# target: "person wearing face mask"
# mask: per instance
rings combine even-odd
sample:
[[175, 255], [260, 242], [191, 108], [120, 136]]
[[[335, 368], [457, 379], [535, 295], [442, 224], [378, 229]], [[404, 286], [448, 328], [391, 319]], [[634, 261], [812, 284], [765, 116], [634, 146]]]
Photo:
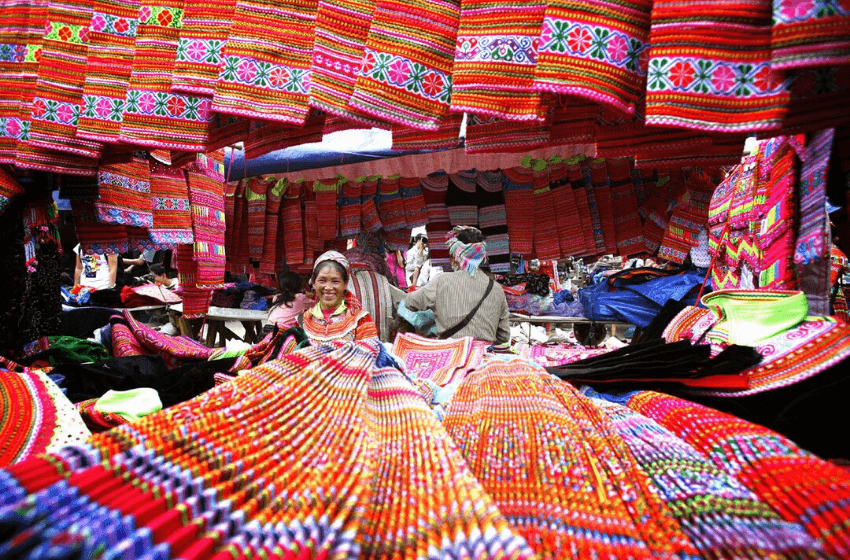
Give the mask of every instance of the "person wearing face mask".
[[341, 254], [335, 251], [327, 251], [316, 259], [310, 283], [312, 288], [315, 304], [297, 316], [297, 324], [303, 328], [312, 344], [321, 344], [336, 340], [355, 341], [378, 336], [376, 325], [347, 287], [351, 273], [348, 260]]
[[434, 313], [439, 338], [470, 336], [476, 339], [501, 344], [510, 341], [509, 309], [503, 290], [479, 267], [487, 260], [483, 234], [477, 228], [466, 226], [457, 226], [448, 234], [446, 244], [449, 251], [454, 272], [437, 276], [424, 286], [405, 298], [405, 308], [414, 311], [431, 309]]

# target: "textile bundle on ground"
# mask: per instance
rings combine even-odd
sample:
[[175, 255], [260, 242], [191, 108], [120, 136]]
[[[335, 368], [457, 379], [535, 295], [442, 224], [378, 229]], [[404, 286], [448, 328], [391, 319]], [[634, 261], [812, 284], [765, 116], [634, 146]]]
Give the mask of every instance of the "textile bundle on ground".
[[849, 515], [850, 475], [769, 430], [677, 398], [646, 391], [617, 395], [581, 392], [522, 359], [494, 359], [466, 375], [457, 388], [443, 426], [381, 345], [375, 340], [306, 348], [249, 370], [195, 398], [46, 455], [33, 457], [0, 470], [0, 502], [2, 506], [0, 552], [21, 556], [68, 555], [118, 557], [164, 555], [171, 558], [305, 557], [322, 558], [592, 558], [601, 555], [636, 558], [735, 558], [739, 557], [806, 558], [843, 557], [849, 552], [850, 530], [839, 522]]

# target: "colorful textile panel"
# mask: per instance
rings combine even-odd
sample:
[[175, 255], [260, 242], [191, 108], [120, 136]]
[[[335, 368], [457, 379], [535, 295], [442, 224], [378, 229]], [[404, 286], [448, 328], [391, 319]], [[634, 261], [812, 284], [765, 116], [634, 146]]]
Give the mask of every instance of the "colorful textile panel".
[[[428, 216], [428, 234], [436, 241], [444, 241], [448, 232], [452, 227], [447, 208], [446, 201], [449, 179], [449, 175], [443, 172], [436, 172], [420, 179], [421, 186]], [[441, 242], [429, 243], [432, 266], [445, 267], [449, 266], [449, 256], [448, 251]]]
[[307, 118], [302, 127], [265, 121], [252, 121], [244, 145], [246, 159], [253, 159], [271, 152], [306, 143], [321, 142], [323, 133], [325, 116], [313, 110]]
[[510, 248], [512, 253], [523, 255], [530, 255], [533, 251], [534, 217], [533, 171], [520, 167], [503, 170], [504, 178], [503, 186], [505, 195], [505, 204], [508, 228], [510, 233]]
[[221, 113], [271, 120], [302, 126], [308, 114], [311, 54], [317, 6], [315, 2], [300, 1], [283, 4], [270, 0], [237, 0], [228, 41], [223, 52], [222, 68], [217, 81], [212, 109]]
[[393, 343], [393, 354], [403, 362], [407, 374], [418, 380], [426, 380], [440, 387], [444, 387], [456, 381], [460, 380], [469, 368], [473, 339], [468, 337], [446, 340], [433, 340], [409, 333], [398, 333]]
[[[267, 204], [267, 196], [269, 188], [273, 186], [272, 180], [256, 177], [247, 180], [245, 191], [245, 197], [247, 209], [246, 221], [243, 225], [247, 231], [247, 246], [248, 260], [256, 269], [262, 260], [266, 230], [265, 225], [265, 216]], [[234, 239], [237, 243], [241, 241]], [[244, 237], [241, 242], [245, 242]]]
[[434, 130], [448, 113], [452, 83], [452, 70], [460, 4], [459, 0], [378, 0], [367, 39], [359, 75], [349, 105], [357, 110], [386, 121], [419, 129]]
[[103, 142], [116, 143], [119, 136], [127, 90], [133, 65], [140, 4], [140, 0], [95, 0], [92, 5], [93, 11], [89, 28], [89, 40], [82, 96], [82, 107], [77, 125], [77, 137]]
[[547, 120], [542, 116], [545, 112], [546, 107], [541, 107], [541, 118], [530, 121], [512, 121], [493, 116], [480, 116], [470, 113], [468, 119], [465, 141], [465, 154], [490, 153], [519, 152], [541, 147], [549, 142], [550, 136], [550, 126]]
[[606, 105], [622, 114], [632, 115], [645, 88], [649, 45], [649, 29], [651, 2], [647, 0], [632, 0], [615, 4], [600, 1], [584, 2], [572, 0], [549, 0], [539, 41], [539, 51], [534, 84], [537, 89], [577, 96]]
[[850, 11], [846, 4], [838, 4], [815, 2], [796, 2], [792, 0], [778, 0], [773, 3], [773, 25], [771, 37], [771, 65], [773, 69], [787, 70], [795, 68], [815, 66], [836, 66], [850, 63]]
[[98, 186], [99, 198], [94, 203], [99, 221], [103, 222], [123, 224], [129, 226], [148, 228], [153, 226], [150, 182], [149, 177], [150, 171], [148, 161], [143, 159], [134, 159], [129, 162], [101, 166], [98, 170]]
[[288, 182], [284, 180], [278, 180], [267, 192], [267, 196], [265, 214], [265, 235], [263, 243], [263, 247], [262, 256], [260, 261], [259, 272], [267, 274], [275, 274], [279, 258], [283, 256], [283, 252], [278, 258], [278, 235], [282, 235], [279, 226], [279, 218], [282, 196], [288, 186]]
[[458, 146], [460, 131], [464, 114], [450, 114], [440, 121], [437, 130], [424, 130], [395, 124], [392, 128], [392, 150], [432, 150], [444, 148], [453, 148]]
[[771, 64], [771, 5], [767, 0], [746, 5], [722, 2], [709, 2], [696, 11], [685, 9], [675, 0], [658, 0], [653, 3], [646, 95], [646, 124], [673, 126], [702, 130], [729, 132], [776, 129], [781, 126], [789, 98], [788, 84]]
[[24, 192], [20, 184], [11, 176], [0, 168], [0, 216], [11, 202], [14, 197]]
[[402, 200], [407, 228], [413, 228], [423, 226], [428, 223], [427, 211], [424, 198], [421, 190], [419, 178], [413, 177], [408, 178], [401, 178], [399, 182], [399, 193]]
[[478, 173], [476, 181], [476, 198], [478, 205], [478, 226], [484, 236], [488, 260], [492, 273], [507, 273], [510, 268], [510, 247], [503, 184], [503, 174], [498, 171], [484, 171]]
[[339, 219], [340, 236], [344, 238], [353, 238], [359, 233], [361, 224], [361, 203], [362, 181], [354, 181], [350, 180], [343, 183], [340, 200]]
[[193, 243], [192, 216], [189, 200], [188, 186], [183, 170], [169, 168], [155, 163], [150, 170], [150, 183], [153, 224], [150, 230], [151, 240], [156, 243], [173, 245]]
[[85, 254], [96, 254], [125, 253], [129, 251], [127, 229], [123, 224], [98, 222], [98, 213], [91, 201], [71, 200], [71, 206], [74, 218], [75, 233], [81, 246], [81, 251]]
[[209, 0], [202, 3], [186, 2], [183, 17], [183, 24], [180, 30], [175, 61], [173, 70], [172, 91], [192, 94], [213, 95], [223, 62], [222, 52], [228, 40], [235, 4], [234, 0]]
[[466, 0], [461, 3], [460, 19], [454, 56], [451, 110], [455, 112], [466, 112], [512, 120], [538, 120], [542, 94], [533, 89], [539, 42], [546, 2], [541, 0], [502, 2], [496, 5], [483, 0]]
[[30, 144], [38, 148], [56, 150], [93, 158], [98, 158], [102, 150], [102, 144], [81, 139], [75, 136], [81, 108], [82, 94], [86, 70], [86, 58], [92, 14], [91, 2], [72, 1], [50, 2], [38, 70], [38, 77], [31, 110]]
[[583, 254], [585, 250], [585, 232], [583, 232], [575, 197], [567, 175], [566, 165], [562, 163], [550, 166], [550, 184], [553, 190], [553, 202], [558, 231], [558, 239], [562, 256], [578, 256]]
[[552, 227], [552, 218], [556, 212], [554, 204], [555, 193], [550, 187], [550, 179], [548, 171], [534, 173], [534, 194], [532, 198], [534, 223], [534, 253], [537, 258], [543, 260], [556, 260], [561, 257], [559, 237], [559, 231], [557, 227]]
[[209, 177], [205, 174], [197, 171], [189, 171], [187, 175], [192, 216], [193, 243], [194, 259], [198, 264], [199, 271], [195, 286], [199, 288], [213, 288], [223, 285], [225, 268], [225, 244], [224, 183]]

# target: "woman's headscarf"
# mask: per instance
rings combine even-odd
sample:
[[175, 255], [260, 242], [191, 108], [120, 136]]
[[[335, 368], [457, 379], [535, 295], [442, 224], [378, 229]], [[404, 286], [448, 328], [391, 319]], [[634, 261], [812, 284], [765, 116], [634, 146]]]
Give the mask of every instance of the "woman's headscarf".
[[472, 276], [474, 276], [475, 270], [487, 259], [485, 242], [471, 243], [465, 243], [457, 239], [457, 235], [463, 231], [473, 231], [479, 234], [481, 233], [479, 229], [469, 226], [455, 226], [447, 235], [446, 245], [450, 254], [462, 269], [466, 271]]
[[[316, 272], [322, 263], [332, 261], [342, 266], [345, 270], [348, 276], [349, 282], [353, 282], [349, 260], [340, 253], [331, 249], [319, 256], [315, 261], [313, 269], [313, 275], [315, 276]], [[343, 297], [345, 303], [352, 312], [356, 312], [362, 309], [362, 305], [354, 294], [346, 287]]]

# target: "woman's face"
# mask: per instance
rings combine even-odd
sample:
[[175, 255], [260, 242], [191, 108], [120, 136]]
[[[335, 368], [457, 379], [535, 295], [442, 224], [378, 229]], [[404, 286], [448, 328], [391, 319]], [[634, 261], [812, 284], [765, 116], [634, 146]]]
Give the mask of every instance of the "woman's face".
[[324, 266], [319, 271], [313, 283], [314, 295], [324, 309], [336, 309], [343, 299], [344, 293], [346, 289], [346, 284], [342, 276], [337, 268], [332, 266]]

